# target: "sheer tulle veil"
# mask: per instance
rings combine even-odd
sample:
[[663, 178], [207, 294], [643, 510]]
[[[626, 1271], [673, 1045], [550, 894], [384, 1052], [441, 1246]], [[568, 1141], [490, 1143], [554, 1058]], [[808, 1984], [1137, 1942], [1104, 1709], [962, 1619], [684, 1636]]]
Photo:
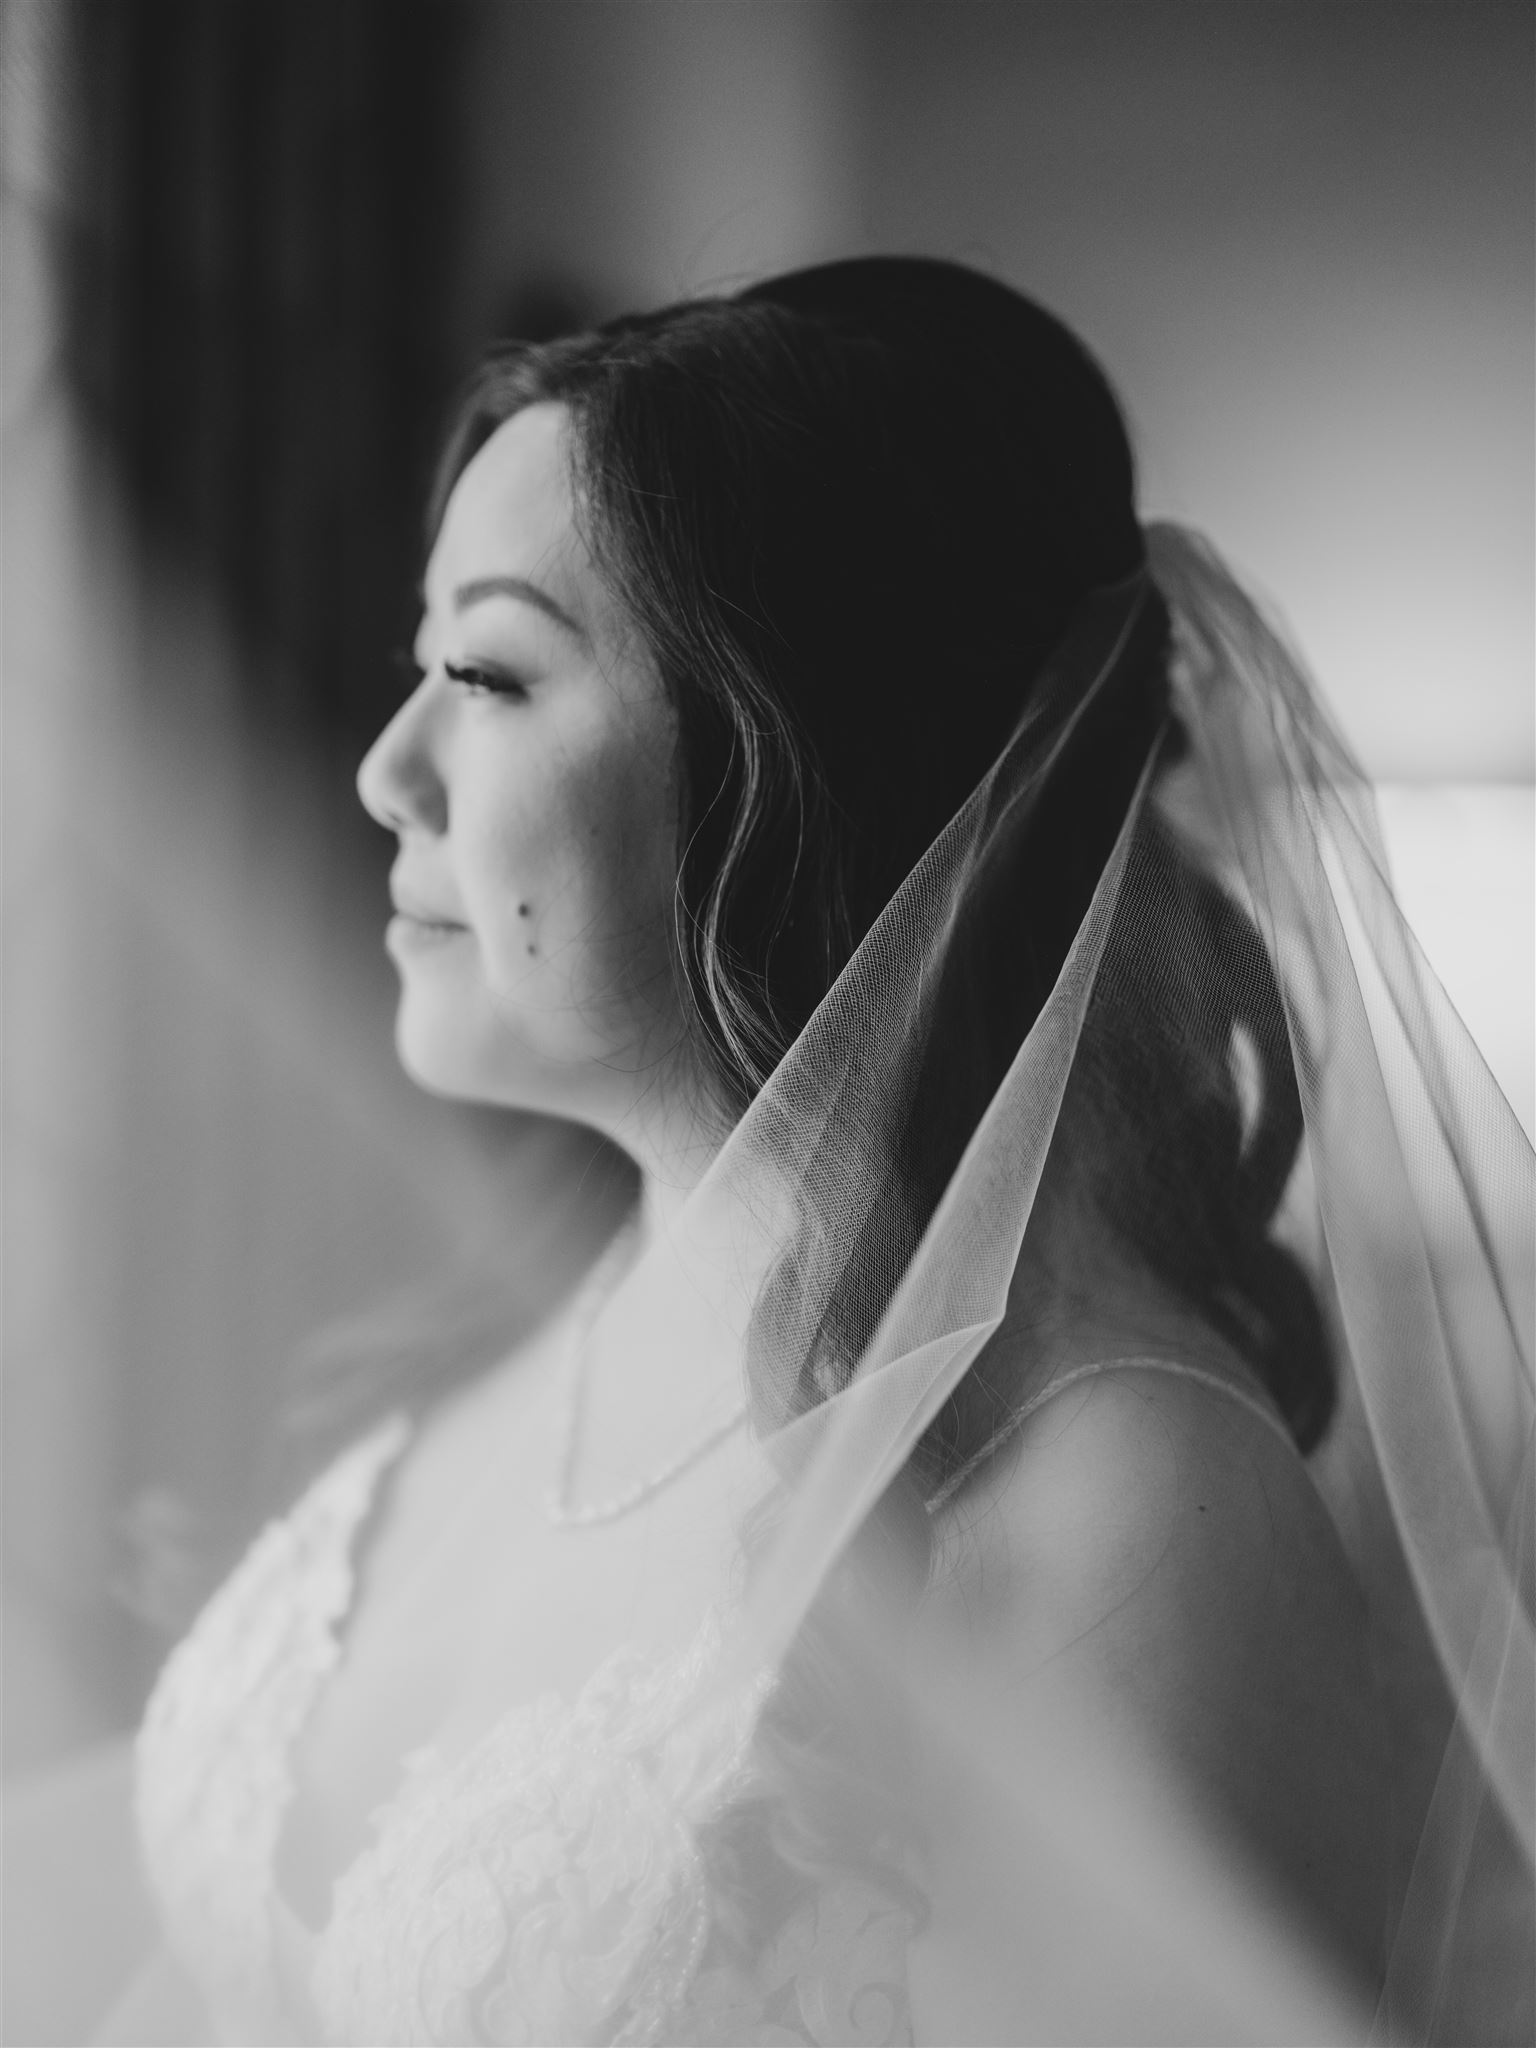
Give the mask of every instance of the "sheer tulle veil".
[[[1117, 521], [1106, 555], [1086, 546], [1076, 609], [1020, 659], [1017, 720], [969, 795], [895, 890], [666, 1226], [592, 1288], [571, 1347], [591, 1436], [571, 1428], [543, 1558], [614, 1560], [595, 1547], [615, 1437], [649, 1385], [669, 1389], [645, 1462], [672, 1480], [647, 1492], [624, 1563], [644, 1616], [597, 1605], [591, 1649], [666, 1667], [704, 1643], [703, 1679], [677, 1710], [690, 1757], [738, 1756], [745, 1727], [760, 1758], [814, 1647], [837, 1704], [800, 1725], [801, 1878], [821, 1859], [862, 1871], [923, 1921], [925, 1823], [936, 1801], [968, 1815], [966, 1910], [948, 1937], [949, 2039], [1520, 2042], [1536, 2023], [1536, 1576], [1532, 1462], [1536, 1428], [1536, 1165], [1528, 1142], [1398, 910], [1369, 786], [1296, 657], [1202, 538], [1169, 524], [1137, 530], [1118, 419], [1105, 394]], [[1301, 1269], [1322, 1312], [1338, 1385], [1331, 1416], [1300, 1427], [1276, 1384], [1240, 1389], [1292, 1476], [1298, 1440], [1352, 1582], [1392, 1754], [1391, 1888], [1376, 1980], [1363, 1990], [1224, 1824], [1062, 1683], [1024, 1723], [1005, 1609], [928, 1626], [975, 1518], [1032, 1484], [1020, 1426], [1078, 1377], [1141, 1355], [1095, 1352], [1093, 1329], [1035, 1331], [1020, 1282], [1069, 1218], [1138, 1246], [1158, 1238], [1158, 1122], [1139, 1113], [1180, 1050], [1243, 1122], [1243, 1172], [1213, 1146], [1205, 1201], [1254, 1203], [1243, 1256]], [[645, 1828], [591, 1826], [595, 1862], [490, 1943], [533, 1957], [517, 1989], [558, 2012], [565, 1929], [584, 1966], [606, 1938], [603, 1899], [651, 1887], [662, 1955], [699, 1956], [714, 1906], [752, 1953], [771, 1949], [787, 1919], [726, 1811], [697, 1832], [620, 1761]], [[956, 1024], [1034, 943], [1024, 895], [1065, 902], [1053, 865], [1090, 791], [1099, 809], [1048, 973], [1025, 961], [1029, 1000], [978, 1092]], [[517, 1702], [519, 1612], [499, 1554], [485, 1557], [483, 1652], [455, 1729]], [[729, 2038], [887, 2041], [900, 1989], [836, 1959], [822, 2029]], [[640, 2012], [616, 1977], [601, 2040], [667, 2039], [661, 1992]], [[1241, 1336], [1255, 1299], [1217, 1269], [1200, 1305]], [[377, 1942], [354, 2012], [389, 1972], [391, 1900], [375, 1859]], [[1046, 528], [1078, 482], [1076, 420], [1062, 401], [1061, 440]], [[462, 1964], [475, 1929], [452, 1895], [427, 1957]], [[978, 1392], [960, 1460], [929, 1457], [958, 1400]], [[413, 1982], [409, 2039], [462, 2039]], [[934, 809], [942, 818], [996, 741], [988, 736]], [[539, 1585], [546, 1634], [568, 1626], [558, 1591]], [[1047, 349], [1037, 411], [1055, 420]], [[932, 384], [919, 350], [906, 389]]]
[[[1082, 1749], [1068, 1716], [1048, 1757], [1010, 1740], [1010, 1700], [976, 1669], [912, 1659], [878, 1591], [838, 1613], [920, 1755], [985, 1782], [999, 1889], [1048, 1866], [1066, 1940], [1091, 1926], [1102, 1965], [1150, 1944], [1191, 2010], [1222, 2038], [1517, 2039], [1530, 2009], [1535, 1670], [1532, 1608], [1532, 1150], [1397, 909], [1369, 788], [1295, 658], [1203, 540], [1175, 526], [1154, 526], [1144, 572], [1090, 597], [1052, 658], [1028, 714], [981, 785], [883, 913], [688, 1201], [663, 1280], [639, 1261], [589, 1335], [595, 1372], [658, 1347], [698, 1351], [700, 1388], [746, 1383], [755, 1426], [719, 1457], [696, 1503], [701, 1547], [727, 1549], [744, 1523], [756, 1531], [726, 1607], [725, 1654], [704, 1714], [741, 1686], [765, 1686], [848, 1556], [944, 1402], [1002, 1325], [1040, 1184], [1074, 1087], [1133, 1056], [1134, 1005], [1106, 1000], [1151, 958], [1197, 961], [1166, 877], [1166, 846], [1247, 908], [1278, 980], [1306, 1134], [1275, 1225], [1325, 1301], [1341, 1380], [1337, 1415], [1310, 1462], [1358, 1581], [1398, 1758], [1398, 1878], [1384, 1992], [1373, 2018], [1211, 1841], [1170, 1826], [1158, 1790]], [[879, 1209], [893, 1199], [893, 1160], [976, 900], [1094, 720], [1143, 735], [1124, 824], [1049, 1000], [1017, 1052], [904, 1270], [891, 1270]], [[993, 2015], [1018, 1998], [1018, 2038], [1051, 2038], [1071, 2017], [1027, 2010], [1005, 1932], [979, 1926], [967, 1968], [994, 1979]], [[827, 1319], [852, 1287], [886, 1304], [852, 1369], [825, 1369]], [[1173, 628], [1172, 723], [1138, 712], [1138, 681], [1167, 609]], [[687, 1436], [726, 1414], [720, 1391], [678, 1423]], [[704, 1572], [699, 1600], [718, 1598], [718, 1577]]]

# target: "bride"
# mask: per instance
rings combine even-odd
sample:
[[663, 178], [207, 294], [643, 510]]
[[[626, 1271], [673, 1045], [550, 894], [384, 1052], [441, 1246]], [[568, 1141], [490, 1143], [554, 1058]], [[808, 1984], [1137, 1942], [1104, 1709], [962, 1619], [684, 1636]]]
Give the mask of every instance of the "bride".
[[167, 1944], [100, 2038], [253, 2042], [771, 2042], [1524, 2038], [1530, 2019], [1530, 1476], [1530, 1153], [1395, 914], [1360, 780], [1286, 654], [1200, 543], [1138, 522], [1126, 431], [1097, 366], [1056, 320], [997, 282], [941, 262], [877, 259], [831, 265], [489, 359], [456, 416], [433, 509], [414, 689], [362, 764], [362, 802], [398, 840], [387, 945], [400, 972], [399, 1054], [423, 1088], [595, 1127], [639, 1169], [634, 1209], [565, 1307], [500, 1365], [386, 1409], [259, 1539], [161, 1675], [138, 1742], [138, 1825]]

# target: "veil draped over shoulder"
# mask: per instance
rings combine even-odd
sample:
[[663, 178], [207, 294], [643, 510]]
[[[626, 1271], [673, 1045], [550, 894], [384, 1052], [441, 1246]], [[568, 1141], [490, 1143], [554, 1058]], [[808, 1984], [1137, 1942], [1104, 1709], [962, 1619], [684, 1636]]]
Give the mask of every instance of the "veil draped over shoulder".
[[[582, 1383], [596, 1394], [663, 1362], [676, 1399], [646, 1516], [630, 1519], [635, 1580], [659, 1595], [622, 1623], [572, 1716], [540, 1699], [440, 1780], [414, 1764], [377, 1847], [342, 1876], [316, 1968], [311, 2039], [877, 2042], [902, 2038], [901, 1947], [944, 1980], [951, 2039], [1489, 2042], [1530, 2038], [1536, 1821], [1536, 1649], [1533, 1645], [1533, 1152], [1397, 909], [1369, 789], [1297, 663], [1201, 539], [1163, 525], [1149, 529], [1147, 568], [1084, 602], [990, 771], [889, 903], [656, 1246], [641, 1254], [582, 1327]], [[1234, 1202], [1261, 1205], [1252, 1258], [1305, 1276], [1323, 1311], [1338, 1381], [1331, 1420], [1285, 1385], [1286, 1332], [1254, 1330], [1255, 1307], [1191, 1266], [1187, 1290], [1213, 1324], [1269, 1342], [1276, 1376], [1237, 1393], [1299, 1443], [1353, 1579], [1392, 1754], [1392, 1884], [1376, 1982], [1363, 1993], [1265, 1871], [1065, 1680], [1034, 1705], [989, 1585], [968, 1582], [959, 1629], [922, 1631], [985, 1516], [1032, 1485], [1010, 1448], [1049, 1398], [1119, 1360], [1033, 1334], [1019, 1279], [1062, 1203], [1130, 1244], [1155, 1238], [1163, 1205], [1225, 1225]], [[1013, 891], [1054, 886], [1031, 855], [1076, 828], [1060, 806], [1086, 765], [1116, 794], [1087, 905], [1062, 902], [1064, 966], [983, 1106], [958, 1050], [978, 971], [1005, 972]], [[1149, 1076], [1181, 1057], [1244, 1116], [1243, 1174], [1214, 1145], [1194, 1186], [1169, 1185]], [[965, 1816], [964, 1912], [925, 1934], [924, 1830], [935, 1805]], [[578, 1547], [625, 1506], [573, 1433], [551, 1511]], [[177, 1759], [186, 1728], [151, 1708], [163, 1809], [191, 1795]], [[913, 1204], [914, 1161], [945, 1164], [935, 1202]], [[756, 1964], [752, 1998], [721, 1959], [720, 1934]], [[787, 1911], [786, 1872], [820, 1899], [808, 1920]], [[943, 1457], [966, 1401], [968, 1458]]]
[[[1085, 606], [1000, 759], [892, 901], [692, 1196], [677, 1238], [696, 1289], [649, 1289], [643, 1260], [592, 1335], [593, 1360], [683, 1343], [744, 1357], [754, 1430], [716, 1474], [725, 1507], [713, 1529], [752, 1527], [706, 1716], [735, 1688], [770, 1681], [844, 1573], [851, 1545], [903, 1547], [889, 1491], [1002, 1325], [1053, 1145], [1134, 1118], [1149, 977], [1173, 977], [1185, 1000], [1157, 1007], [1192, 1031], [1234, 1003], [1201, 1000], [1212, 957], [1197, 943], [1211, 885], [1244, 907], [1259, 937], [1227, 1060], [1237, 1095], [1292, 1074], [1305, 1130], [1273, 1226], [1323, 1302], [1339, 1378], [1337, 1409], [1308, 1462], [1364, 1596], [1363, 1623], [1393, 1741], [1395, 1875], [1380, 2003], [1369, 2013], [1221, 1848], [1171, 1820], [1158, 1788], [1085, 1746], [1069, 1712], [1048, 1752], [1015, 1741], [1007, 1686], [904, 1650], [878, 1565], [835, 1613], [902, 1729], [914, 1781], [969, 1779], [994, 1833], [976, 1849], [996, 1891], [1037, 1898], [1044, 1867], [1069, 1940], [1092, 1928], [1093, 1969], [1150, 1946], [1200, 2037], [1484, 2041], [1525, 2038], [1531, 2017], [1536, 1679], [1532, 1594], [1533, 1161], [1528, 1143], [1395, 904], [1370, 790], [1295, 659], [1199, 537], [1164, 525], [1148, 532], [1149, 570]], [[996, 1090], [914, 1246], [900, 1215], [903, 1159], [946, 1100], [932, 1066], [946, 1004], [962, 999], [979, 905], [996, 944], [995, 891], [1053, 800], [1054, 770], [1071, 749], [1095, 749], [1127, 790], [1123, 824], [1049, 998]], [[1001, 1912], [964, 1954], [982, 2016], [1017, 2039], [1074, 2037], [1071, 2014], [1030, 2009]], [[1172, 618], [1173, 720], [1140, 709], [1139, 679]], [[997, 1457], [1031, 1394], [1026, 1378], [999, 1412]], [[1152, 2039], [1144, 2010], [1116, 2038]]]

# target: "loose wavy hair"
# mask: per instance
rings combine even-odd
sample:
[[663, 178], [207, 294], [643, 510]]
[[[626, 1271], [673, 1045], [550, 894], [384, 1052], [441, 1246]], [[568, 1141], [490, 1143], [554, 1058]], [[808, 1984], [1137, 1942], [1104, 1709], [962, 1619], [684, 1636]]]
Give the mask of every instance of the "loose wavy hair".
[[[951, 263], [875, 259], [802, 272], [734, 298], [685, 303], [541, 345], [496, 350], [467, 390], [448, 438], [429, 519], [434, 533], [457, 476], [504, 419], [540, 400], [567, 407], [577, 515], [592, 553], [644, 636], [677, 712], [680, 754], [675, 960], [685, 1017], [724, 1102], [745, 1110], [883, 908], [1001, 752], [1083, 599], [1145, 566], [1128, 433], [1105, 376], [1064, 325], [1005, 286]], [[1097, 1229], [1251, 1360], [1305, 1450], [1322, 1435], [1335, 1395], [1324, 1321], [1305, 1274], [1270, 1232], [1298, 1148], [1302, 1121], [1275, 974], [1249, 917], [1147, 819], [1047, 1165]], [[886, 1179], [802, 1367], [795, 1403], [807, 1408], [845, 1384], [988, 1102], [1049, 994], [1105, 868], [1150, 751], [1175, 756], [1182, 738], [1169, 710], [1167, 613], [1153, 595], [1120, 688], [1078, 721], [1024, 827], [1010, 836], [950, 945], [911, 1099], [887, 1143]], [[721, 1928], [746, 1940], [807, 1881], [855, 1868], [910, 1899], [888, 1792], [901, 1732], [879, 1724], [879, 1686], [862, 1682], [839, 1607], [865, 1555], [857, 1544], [804, 1620], [758, 1731], [759, 1798], [725, 1816], [708, 1841]], [[1015, 1347], [988, 1347], [946, 1402], [873, 1518], [920, 1585], [933, 1551], [925, 1503], [986, 1454], [1026, 1395]], [[830, 1220], [808, 1213], [763, 1290], [770, 1306], [800, 1285]], [[1125, 924], [1149, 905], [1179, 943], [1150, 956]]]
[[[1130, 576], [1145, 562], [1129, 437], [1108, 380], [1068, 328], [1014, 291], [963, 266], [926, 259], [867, 259], [798, 272], [732, 298], [687, 302], [546, 343], [493, 350], [455, 412], [428, 512], [433, 535], [456, 479], [498, 425], [528, 404], [550, 400], [568, 409], [577, 516], [592, 554], [641, 630], [678, 715], [680, 756], [675, 958], [685, 1017], [723, 1101], [744, 1110], [892, 895], [995, 759], [1086, 593]], [[1252, 923], [1164, 837], [1148, 837], [1141, 862], [1189, 941], [1183, 959], [1155, 961], [1116, 1000], [1138, 1005], [1136, 1072], [1100, 1070], [1063, 1113], [1092, 1174], [1096, 1211], [1130, 1255], [1249, 1357], [1306, 1450], [1319, 1439], [1333, 1404], [1333, 1377], [1322, 1318], [1302, 1270], [1268, 1235], [1302, 1132], [1278, 989]], [[1154, 603], [1135, 683], [1074, 741], [958, 957], [894, 1160], [892, 1198], [878, 1205], [860, 1272], [899, 1273], [925, 1228], [970, 1134], [1055, 980], [1120, 829], [1141, 764], [1168, 718], [1166, 614]], [[914, 1468], [932, 1489], [972, 1456], [1013, 1395], [979, 1371], [958, 1391], [917, 1449]], [[883, 1306], [880, 1291], [852, 1282], [835, 1296], [801, 1391], [807, 1405], [846, 1380]], [[772, 1284], [794, 1286], [793, 1256]], [[1245, 1109], [1242, 1071], [1258, 1084]]]

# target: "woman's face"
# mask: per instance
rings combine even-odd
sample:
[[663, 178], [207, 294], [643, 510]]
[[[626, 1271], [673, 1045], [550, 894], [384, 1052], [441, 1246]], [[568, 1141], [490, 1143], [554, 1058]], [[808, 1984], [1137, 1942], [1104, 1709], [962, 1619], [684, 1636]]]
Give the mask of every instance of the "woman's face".
[[625, 1120], [670, 1067], [684, 1037], [672, 976], [670, 911], [676, 867], [675, 716], [648, 653], [598, 574], [576, 528], [566, 452], [566, 409], [540, 402], [506, 420], [469, 463], [452, 492], [426, 575], [424, 616], [414, 646], [422, 681], [373, 746], [359, 771], [359, 794], [370, 813], [399, 836], [387, 943], [403, 978], [397, 1040], [404, 1065], [422, 1085], [445, 1094], [576, 1116], [623, 1137]]

